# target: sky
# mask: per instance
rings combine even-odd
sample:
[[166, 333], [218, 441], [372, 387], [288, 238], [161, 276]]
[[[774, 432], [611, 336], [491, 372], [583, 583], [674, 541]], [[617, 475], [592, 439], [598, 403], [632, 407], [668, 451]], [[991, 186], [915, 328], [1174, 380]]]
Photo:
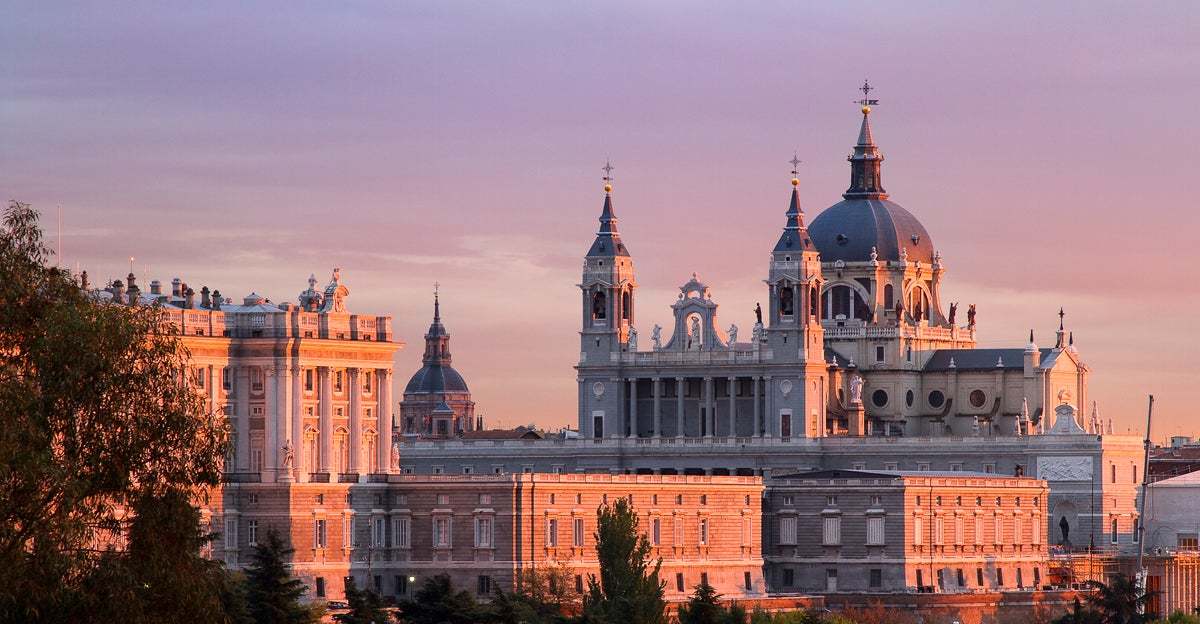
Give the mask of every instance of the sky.
[[923, 222], [947, 266], [944, 299], [977, 304], [981, 346], [1023, 346], [1032, 327], [1041, 346], [1051, 346], [1060, 305], [1091, 373], [1090, 396], [1119, 432], [1143, 429], [1147, 394], [1156, 395], [1155, 435], [1200, 434], [1188, 394], [1197, 384], [1199, 286], [1195, 259], [1200, 159], [1200, 4], [1080, 2], [941, 3], [461, 2], [1, 2], [0, 29], [0, 194], [38, 207], [63, 265], [87, 269], [95, 282], [125, 276], [131, 255], [141, 283], [178, 277], [238, 299], [253, 290], [277, 302], [295, 301], [312, 273], [323, 282], [340, 266], [351, 311], [393, 315], [396, 335], [408, 344], [395, 358], [399, 384], [418, 369], [436, 281], [455, 360], [489, 426], [575, 425], [580, 271], [603, 200], [601, 165], [612, 159], [619, 228], [638, 268], [640, 325], [667, 324], [677, 288], [695, 272], [711, 286], [723, 325], [751, 326], [771, 248], [785, 221], [792, 153], [799, 155], [802, 201], [809, 221], [841, 198], [860, 118], [856, 88], [869, 78], [881, 103], [871, 115], [889, 193]]

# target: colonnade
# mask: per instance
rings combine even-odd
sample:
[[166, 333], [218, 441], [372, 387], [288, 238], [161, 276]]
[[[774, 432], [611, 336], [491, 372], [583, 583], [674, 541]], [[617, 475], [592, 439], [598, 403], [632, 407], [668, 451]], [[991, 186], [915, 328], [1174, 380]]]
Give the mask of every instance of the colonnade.
[[[622, 418], [622, 429], [617, 433], [626, 437], [664, 437], [664, 402], [674, 400], [674, 437], [696, 437], [713, 438], [721, 428], [724, 432], [723, 437], [771, 437], [773, 428], [765, 416], [773, 412], [771, 396], [766, 390], [770, 385], [771, 376], [756, 376], [700, 377], [628, 377], [623, 380], [623, 389], [627, 406]], [[685, 418], [687, 402], [698, 403], [692, 429], [695, 435], [686, 435], [688, 422]], [[748, 410], [752, 419], [749, 435], [738, 435], [738, 420]], [[650, 380], [650, 397], [639, 395], [638, 382]], [[701, 382], [699, 396], [687, 396], [687, 390], [697, 381]], [[723, 379], [726, 396], [718, 399], [716, 395], [717, 385]], [[650, 421], [649, 436], [640, 436], [644, 418]], [[638, 402], [651, 399], [652, 406], [648, 414], [641, 408]], [[747, 380], [751, 382], [751, 392], [738, 395]], [[725, 413], [718, 417], [718, 407], [721, 402], [727, 402]], [[745, 400], [752, 400], [752, 409], [745, 410]], [[744, 411], [739, 413], [739, 401]], [[668, 383], [672, 392], [666, 393]]]

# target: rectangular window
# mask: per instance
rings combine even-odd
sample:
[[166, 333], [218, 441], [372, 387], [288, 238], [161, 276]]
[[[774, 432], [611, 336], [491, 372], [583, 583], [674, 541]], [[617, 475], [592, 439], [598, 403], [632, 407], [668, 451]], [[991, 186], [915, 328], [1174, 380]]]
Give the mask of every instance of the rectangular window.
[[959, 587], [966, 587], [966, 584], [964, 571], [961, 567], [956, 570], [956, 579]]
[[742, 523], [741, 542], [744, 547], [752, 546], [753, 534], [753, 519], [749, 517], [744, 517]]
[[793, 568], [785, 568], [783, 571], [783, 577], [782, 582], [783, 586], [791, 588], [795, 586], [795, 576]]
[[315, 577], [315, 592], [316, 596], [322, 598], [326, 596], [325, 581], [323, 577]]
[[314, 548], [326, 548], [327, 542], [327, 531], [326, 520], [322, 519], [317, 519], [314, 524], [314, 536], [313, 540]]
[[823, 520], [823, 545], [830, 546], [836, 546], [841, 544], [841, 535], [840, 530], [841, 520], [841, 516], [826, 516]]
[[1116, 518], [1112, 518], [1110, 522], [1110, 541], [1113, 545], [1118, 543], [1118, 521]]
[[480, 575], [478, 578], [478, 582], [477, 593], [480, 595], [487, 595], [491, 593], [491, 578], [487, 575]]
[[437, 504], [440, 506], [445, 506], [449, 504], [449, 499], [448, 495], [444, 494], [438, 494], [437, 497]]
[[547, 521], [546, 536], [546, 547], [557, 547], [558, 543], [558, 523], [557, 519], [550, 519]]
[[869, 587], [875, 589], [882, 588], [882, 570], [878, 568], [869, 569]]
[[1138, 468], [1136, 464], [1131, 466], [1132, 472], [1132, 481], [1134, 484], [1138, 483]]
[[707, 572], [701, 572], [701, 577], [700, 584], [703, 585], [709, 585]]
[[1039, 568], [1035, 567], [1033, 570], [1033, 584], [1035, 589], [1041, 586], [1041, 577]]
[[[575, 518], [573, 521], [573, 545], [577, 548], [582, 548], [584, 545], [585, 534], [584, 536], [584, 518]], [[654, 520], [655, 526], [655, 532], [656, 540], [654, 545], [658, 545], [657, 536], [659, 518]]]
[[1195, 551], [1200, 550], [1200, 535], [1193, 533], [1179, 533], [1177, 536], [1177, 549], [1183, 551]]
[[353, 516], [346, 516], [343, 521], [343, 547], [356, 547], [354, 520]]
[[924, 586], [923, 570], [919, 568], [916, 571], [916, 584], [918, 588], [923, 588]]
[[343, 371], [339, 370], [335, 372], [334, 388], [336, 392], [342, 392], [343, 388]]
[[744, 587], [746, 591], [751, 591], [753, 588], [751, 573], [748, 571], [743, 572]]
[[1020, 545], [1024, 543], [1022, 539], [1023, 527], [1022, 518], [1018, 516], [1013, 518], [1013, 545]]
[[677, 518], [674, 520], [673, 535], [673, 545], [677, 547], [681, 547], [685, 544], [684, 535], [684, 524], [682, 518]]
[[393, 535], [392, 533], [393, 546], [399, 548], [409, 548], [411, 543], [410, 538], [411, 525], [409, 517], [397, 517], [393, 519]]
[[977, 568], [976, 573], [977, 587], [984, 587], [984, 575], [983, 568]]
[[1136, 544], [1140, 542], [1140, 534], [1141, 530], [1140, 523], [1140, 519], [1134, 519], [1134, 526], [1132, 536], [1132, 541]]
[[237, 549], [237, 518], [230, 518], [225, 521], [225, 533], [224, 540], [226, 549]]
[[699, 545], [708, 545], [708, 535], [709, 521], [706, 517], [699, 520]]
[[1031, 527], [1031, 541], [1034, 546], [1037, 547], [1041, 545], [1042, 530], [1042, 523], [1039, 516], [1035, 515], [1032, 520]]
[[965, 535], [965, 519], [960, 516], [956, 516], [954, 526], [954, 544], [961, 547], [964, 543]]
[[793, 516], [780, 517], [779, 526], [779, 545], [797, 545], [797, 518]]
[[885, 544], [884, 537], [884, 516], [872, 516], [867, 518], [867, 545], [872, 545], [881, 546]]
[[924, 541], [923, 518], [915, 516], [913, 524], [913, 543], [916, 547], [922, 545]]
[[408, 592], [408, 580], [406, 576], [402, 575], [395, 575], [394, 580], [395, 594], [398, 596], [405, 596]]
[[683, 573], [676, 573], [676, 590], [679, 592], [685, 592], [684, 577]]
[[995, 463], [984, 463], [983, 466], [983, 472], [990, 474], [995, 473]]
[[983, 544], [984, 524], [983, 516], [975, 516], [974, 521], [974, 544], [978, 546]]
[[437, 548], [447, 548], [451, 547], [451, 528], [452, 530], [451, 518], [447, 517], [438, 517], [434, 519], [433, 528], [433, 545]]
[[1023, 575], [1023, 570], [1020, 568], [1016, 568], [1016, 583], [1018, 588], [1024, 588]]
[[363, 371], [363, 381], [362, 390], [366, 393], [370, 393], [372, 386], [371, 382], [372, 376], [370, 371]]
[[304, 390], [307, 392], [312, 392], [314, 388], [313, 373], [313, 369], [306, 369], [304, 379]]
[[995, 516], [993, 519], [993, 529], [994, 533], [993, 538], [993, 543], [1000, 546], [1003, 542], [1004, 533], [1003, 526], [1003, 519], [999, 516]]
[[1002, 587], [1005, 585], [1004, 578], [1003, 568], [997, 568], [996, 573], [997, 582], [997, 586]]
[[583, 575], [575, 575], [575, 589], [577, 593], [582, 593], [584, 590]]
[[[651, 542], [653, 546], [661, 546], [661, 520], [655, 517], [652, 521], [652, 529]], [[581, 520], [576, 520], [577, 523], [581, 523]]]
[[476, 518], [475, 525], [475, 548], [491, 548], [493, 544], [493, 522], [491, 518], [482, 518]]
[[480, 494], [478, 498], [478, 503], [481, 505], [489, 505], [493, 502], [490, 494]]
[[227, 391], [231, 389], [231, 378], [230, 371], [229, 367], [224, 367], [221, 374], [222, 388]]
[[944, 545], [945, 527], [944, 518], [939, 516], [934, 519], [934, 544], [938, 546]]
[[466, 475], [470, 475], [473, 471], [473, 467], [468, 465], [464, 465], [463, 467], [462, 465], [462, 474]]
[[257, 546], [257, 520], [249, 520], [247, 528], [248, 542], [249, 546]]
[[386, 547], [386, 519], [381, 516], [373, 519], [372, 528], [372, 546], [376, 548], [381, 548]]

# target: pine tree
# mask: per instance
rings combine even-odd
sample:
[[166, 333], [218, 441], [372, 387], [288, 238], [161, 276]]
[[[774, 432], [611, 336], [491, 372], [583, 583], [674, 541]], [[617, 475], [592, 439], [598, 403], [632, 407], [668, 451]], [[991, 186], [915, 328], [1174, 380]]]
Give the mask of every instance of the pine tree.
[[661, 558], [651, 564], [650, 557], [651, 547], [647, 538], [638, 531], [638, 519], [628, 498], [618, 498], [613, 505], [604, 504], [598, 510], [598, 528], [595, 537], [601, 578], [590, 576], [588, 593], [584, 600], [583, 620], [587, 622], [597, 621], [618, 624], [662, 624], [666, 622], [663, 592], [665, 583], [660, 580]]
[[398, 620], [406, 624], [474, 624], [491, 621], [490, 614], [480, 607], [470, 593], [463, 591], [455, 591], [449, 577], [445, 575], [437, 575], [425, 580], [421, 588], [416, 592], [411, 600], [406, 599], [399, 603]]
[[251, 564], [247, 571], [247, 592], [251, 614], [256, 624], [309, 624], [319, 622], [320, 611], [300, 603], [306, 591], [305, 585], [291, 575], [287, 560], [294, 551], [286, 545], [275, 530], [271, 529], [267, 533], [265, 541], [255, 547], [251, 555]]
[[349, 613], [335, 615], [333, 619], [344, 624], [384, 624], [389, 619], [383, 608], [382, 598], [369, 588], [359, 590], [352, 576], [345, 578], [345, 590], [346, 600], [350, 609]]
[[706, 583], [701, 583], [695, 587], [694, 592], [687, 603], [679, 607], [678, 616], [680, 624], [723, 624], [726, 620], [727, 613], [719, 602], [720, 596], [712, 586]]

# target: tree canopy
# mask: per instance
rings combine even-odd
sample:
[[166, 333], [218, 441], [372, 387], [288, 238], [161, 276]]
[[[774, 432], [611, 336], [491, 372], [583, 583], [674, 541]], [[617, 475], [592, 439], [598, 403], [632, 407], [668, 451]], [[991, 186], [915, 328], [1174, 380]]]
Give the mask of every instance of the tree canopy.
[[665, 583], [660, 580], [661, 559], [651, 561], [651, 546], [647, 538], [638, 531], [639, 520], [628, 498], [618, 498], [612, 505], [604, 504], [597, 511], [596, 547], [601, 577], [590, 576], [583, 606], [583, 620], [627, 624], [659, 624], [666, 623], [664, 593]]

